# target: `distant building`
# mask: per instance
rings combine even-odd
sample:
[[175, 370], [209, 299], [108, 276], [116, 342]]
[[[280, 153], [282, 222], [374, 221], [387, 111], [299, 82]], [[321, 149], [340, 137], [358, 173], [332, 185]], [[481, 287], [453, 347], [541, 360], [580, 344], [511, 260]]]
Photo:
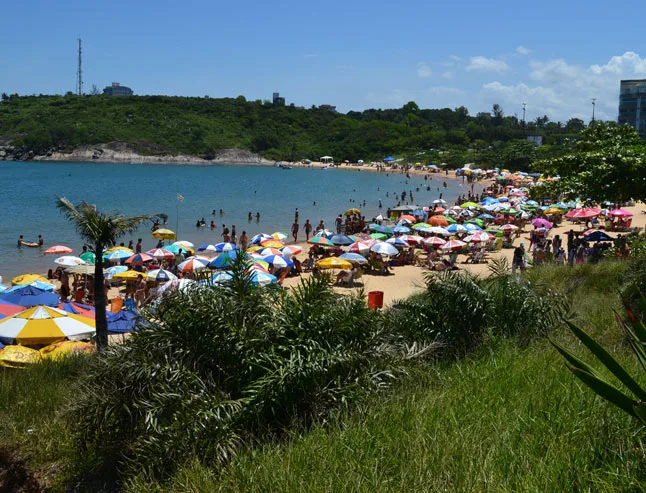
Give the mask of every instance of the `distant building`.
[[285, 98], [280, 96], [278, 92], [274, 92], [273, 95], [273, 100], [272, 100], [274, 105], [279, 105], [284, 106], [285, 104]]
[[336, 107], [336, 106], [325, 104], [319, 106], [319, 109], [327, 110], [333, 112], [337, 112]]
[[635, 128], [641, 138], [646, 139], [646, 79], [638, 80], [621, 80], [620, 86], [619, 107], [618, 123], [621, 125], [628, 124]]
[[111, 85], [104, 88], [103, 93], [104, 95], [115, 96], [132, 96], [134, 92], [130, 88], [125, 86], [121, 86], [119, 82], [113, 82]]

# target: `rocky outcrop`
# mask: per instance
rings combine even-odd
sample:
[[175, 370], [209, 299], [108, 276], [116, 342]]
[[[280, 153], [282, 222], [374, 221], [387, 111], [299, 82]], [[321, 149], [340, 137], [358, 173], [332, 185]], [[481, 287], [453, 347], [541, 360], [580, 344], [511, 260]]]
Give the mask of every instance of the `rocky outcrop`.
[[93, 162], [151, 164], [200, 164], [204, 165], [221, 164], [239, 164], [272, 165], [276, 162], [262, 158], [257, 154], [239, 149], [224, 149], [216, 151], [211, 159], [207, 159], [180, 153], [171, 153], [167, 149], [157, 148], [153, 146], [134, 146], [130, 144], [121, 142], [111, 142], [106, 144], [88, 145], [77, 148], [70, 152], [52, 148], [43, 153], [37, 154], [32, 150], [21, 148], [17, 148], [11, 145], [0, 145], [0, 161], [52, 161]]

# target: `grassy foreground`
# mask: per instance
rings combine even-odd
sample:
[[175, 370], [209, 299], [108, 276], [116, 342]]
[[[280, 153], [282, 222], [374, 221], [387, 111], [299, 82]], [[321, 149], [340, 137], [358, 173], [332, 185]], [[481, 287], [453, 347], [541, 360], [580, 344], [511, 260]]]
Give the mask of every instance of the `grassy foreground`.
[[[643, 431], [629, 417], [583, 388], [565, 367], [562, 359], [546, 340], [538, 340], [523, 348], [513, 339], [489, 339], [474, 353], [459, 362], [413, 370], [412, 376], [387, 395], [377, 395], [304, 432], [293, 433], [290, 439], [243, 449], [222, 472], [208, 463], [187, 462], [165, 483], [149, 484], [142, 476], [122, 486], [129, 491], [271, 491], [498, 490], [524, 491], [575, 490], [641, 490], [646, 481], [646, 445]], [[73, 489], [82, 475], [83, 462], [78, 456], [61, 415], [71, 397], [70, 384], [83, 370], [83, 360], [41, 366], [24, 372], [0, 372], [0, 451], [18, 455], [26, 479], [55, 490]], [[545, 268], [531, 273], [532, 281], [543, 280], [571, 298], [572, 310], [582, 326], [594, 334], [632, 371], [637, 365], [624, 346], [611, 309], [620, 307], [618, 295], [626, 272], [626, 264], [610, 262], [571, 269]], [[567, 347], [576, 349], [576, 342], [568, 333], [558, 332], [552, 336]], [[109, 484], [106, 478], [94, 478], [93, 491]], [[0, 481], [4, 464], [0, 463]]]

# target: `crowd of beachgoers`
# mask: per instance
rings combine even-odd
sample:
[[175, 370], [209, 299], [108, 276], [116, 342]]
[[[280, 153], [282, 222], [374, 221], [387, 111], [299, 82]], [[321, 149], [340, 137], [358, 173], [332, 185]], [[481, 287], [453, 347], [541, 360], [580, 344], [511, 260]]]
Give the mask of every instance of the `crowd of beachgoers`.
[[[153, 304], [166, 293], [192, 285], [220, 285], [232, 278], [231, 269], [236, 262], [243, 262], [253, 284], [260, 286], [275, 284], [288, 289], [304, 277], [330, 274], [339, 292], [358, 287], [381, 294], [375, 308], [405, 297], [419, 289], [426, 273], [445, 270], [466, 270], [478, 274], [486, 273], [486, 264], [494, 257], [506, 257], [515, 275], [529, 267], [550, 263], [573, 265], [603, 260], [609, 248], [619, 257], [630, 255], [626, 234], [632, 227], [644, 227], [643, 207], [627, 204], [599, 204], [598, 208], [575, 202], [540, 203], [528, 198], [529, 190], [540, 180], [526, 174], [492, 170], [483, 173], [469, 172], [460, 177], [469, 183], [468, 192], [450, 204], [440, 196], [429, 204], [415, 205], [412, 191], [402, 191], [394, 205], [375, 217], [367, 219], [358, 206], [340, 212], [328, 226], [324, 221], [300, 223], [299, 210], [295, 209], [292, 229], [288, 232], [268, 232], [250, 237], [224, 225], [219, 231], [219, 239], [210, 244], [198, 245], [176, 239], [173, 231], [158, 223], [153, 226], [151, 248], [146, 250], [143, 237], [115, 246], [103, 252], [106, 294], [111, 317]], [[0, 289], [0, 343], [29, 345], [29, 338], [21, 338], [19, 333], [6, 330], [18, 315], [28, 319], [23, 310], [42, 311], [46, 306], [50, 317], [88, 317], [93, 328], [94, 285], [93, 280], [96, 253], [85, 245], [76, 257], [73, 249], [64, 245], [55, 245], [44, 250], [44, 255], [53, 255], [53, 266], [48, 273], [19, 275]], [[75, 338], [61, 335], [50, 339], [38, 339], [36, 346]], [[132, 329], [136, 316], [131, 316], [129, 327], [120, 317], [119, 334]]]

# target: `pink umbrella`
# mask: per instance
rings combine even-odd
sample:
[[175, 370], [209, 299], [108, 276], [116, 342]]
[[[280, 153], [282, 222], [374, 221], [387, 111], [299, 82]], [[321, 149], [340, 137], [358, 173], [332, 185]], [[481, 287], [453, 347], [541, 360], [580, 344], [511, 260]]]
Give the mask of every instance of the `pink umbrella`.
[[505, 225], [501, 227], [501, 231], [503, 231], [503, 233], [510, 233], [514, 231], [519, 229], [518, 227], [512, 224], [505, 224]]
[[45, 250], [43, 254], [46, 255], [53, 254], [58, 255], [62, 255], [72, 253], [73, 251], [72, 249], [66, 246], [60, 245], [55, 245]]
[[537, 218], [533, 220], [532, 221], [532, 225], [539, 228], [543, 227], [549, 229], [553, 228], [553, 223], [543, 218]]
[[602, 213], [600, 209], [592, 208], [581, 208], [579, 209], [575, 209], [565, 214], [565, 217], [572, 219], [587, 219], [598, 216]]
[[610, 212], [609, 210], [608, 215], [616, 217], [631, 217], [634, 215], [631, 213], [623, 209], [616, 209], [611, 211]]
[[440, 248], [443, 250], [452, 251], [456, 251], [460, 250], [466, 246], [466, 243], [462, 241], [458, 240], [451, 240], [447, 242]]
[[416, 245], [421, 243], [423, 239], [421, 236], [413, 235], [401, 235], [399, 238], [404, 241], [408, 243], [410, 245]]

